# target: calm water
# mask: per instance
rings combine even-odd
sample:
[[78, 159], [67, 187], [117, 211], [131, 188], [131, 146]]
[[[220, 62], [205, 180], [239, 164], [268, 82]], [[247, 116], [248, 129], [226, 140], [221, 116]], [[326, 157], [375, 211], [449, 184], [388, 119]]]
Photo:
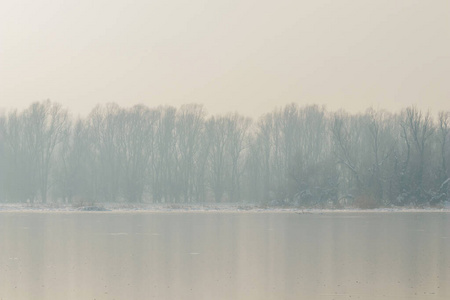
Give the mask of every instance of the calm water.
[[191, 299], [428, 299], [450, 299], [450, 213], [352, 213], [346, 214], [234, 213], [0, 213], [0, 299]]

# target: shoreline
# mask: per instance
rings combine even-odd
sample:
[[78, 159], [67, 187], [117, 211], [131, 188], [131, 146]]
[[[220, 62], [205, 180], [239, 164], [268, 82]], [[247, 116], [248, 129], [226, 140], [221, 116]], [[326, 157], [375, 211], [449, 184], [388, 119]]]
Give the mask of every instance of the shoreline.
[[81, 206], [49, 204], [48, 205], [40, 204], [0, 204], [0, 213], [48, 213], [52, 212], [57, 213], [281, 213], [314, 214], [353, 213], [418, 213], [422, 212], [435, 213], [450, 213], [450, 206], [446, 205], [442, 207], [383, 207], [371, 209], [362, 209], [353, 207], [339, 208], [314, 208], [292, 207], [268, 206], [249, 204], [151, 204], [136, 204], [136, 205], [112, 203], [97, 203], [99, 204]]

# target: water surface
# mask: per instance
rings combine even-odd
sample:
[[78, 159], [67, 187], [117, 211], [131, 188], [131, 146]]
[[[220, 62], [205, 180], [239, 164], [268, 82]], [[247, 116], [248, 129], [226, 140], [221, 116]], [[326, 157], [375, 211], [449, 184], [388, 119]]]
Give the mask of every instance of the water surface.
[[2, 212], [0, 216], [0, 299], [213, 299], [427, 299], [450, 299], [450, 213], [341, 213], [319, 214], [267, 213], [11, 213]]

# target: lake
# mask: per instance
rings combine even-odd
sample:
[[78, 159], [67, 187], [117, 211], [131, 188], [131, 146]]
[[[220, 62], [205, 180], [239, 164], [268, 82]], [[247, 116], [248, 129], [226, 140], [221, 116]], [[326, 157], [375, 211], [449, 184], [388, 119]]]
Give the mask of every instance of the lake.
[[169, 213], [90, 212], [84, 213], [0, 212], [0, 300], [33, 299], [244, 299], [249, 300], [284, 299], [450, 299], [450, 214], [437, 212], [409, 213], [322, 213], [308, 214], [286, 213], [209, 213], [205, 212]]

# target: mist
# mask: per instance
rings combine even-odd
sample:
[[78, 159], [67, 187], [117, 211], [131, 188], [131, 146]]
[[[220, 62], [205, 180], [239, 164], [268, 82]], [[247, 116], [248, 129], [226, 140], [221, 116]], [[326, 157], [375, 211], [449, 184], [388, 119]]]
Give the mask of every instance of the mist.
[[75, 1], [19, 0], [0, 2], [0, 300], [98, 299], [274, 300], [323, 299], [450, 299], [450, 42], [450, 0], [421, 1], [417, 0], [238, 0], [218, 1], [194, 0], [79, 0]]
[[250, 0], [219, 3], [200, 0], [190, 1], [179, 0], [167, 2], [149, 1], [78, 1], [74, 3], [23, 0], [19, 1], [1, 1], [0, 10], [0, 107], [24, 109], [34, 102], [50, 99], [67, 107], [76, 115], [86, 116], [97, 104], [116, 103], [122, 107], [130, 107], [140, 103], [153, 108], [164, 103], [178, 108], [187, 103], [202, 103], [213, 115], [236, 111], [255, 119], [279, 106], [295, 103], [301, 106], [315, 104], [334, 110], [344, 109], [351, 113], [364, 113], [369, 106], [399, 113], [403, 108], [413, 105], [424, 111], [431, 109], [433, 113], [450, 109], [450, 88], [446, 79], [450, 77], [450, 22], [447, 13], [450, 9], [449, 1], [437, 0], [430, 2], [411, 0], [345, 1], [260, 1]]
[[364, 208], [413, 205], [418, 206], [442, 204], [449, 200], [449, 150], [450, 112], [440, 112], [437, 119], [415, 107], [407, 107], [397, 114], [381, 110], [369, 109], [363, 114], [350, 114], [344, 111], [329, 112], [323, 107], [291, 104], [266, 114], [255, 120], [236, 113], [221, 115], [209, 115], [201, 104], [185, 105], [178, 109], [170, 106], [149, 107], [142, 105], [124, 109], [116, 104], [98, 105], [86, 118], [75, 118], [57, 102], [36, 102], [24, 111], [13, 110], [1, 117], [2, 149], [2, 202], [87, 204], [104, 203], [242, 203], [278, 206], [315, 207], [339, 207], [350, 206]]

